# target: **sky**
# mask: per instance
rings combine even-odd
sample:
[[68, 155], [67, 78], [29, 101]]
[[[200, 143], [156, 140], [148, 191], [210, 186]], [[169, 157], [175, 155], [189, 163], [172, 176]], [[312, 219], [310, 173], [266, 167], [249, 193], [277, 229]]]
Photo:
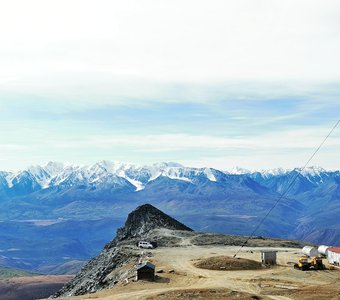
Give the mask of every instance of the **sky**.
[[[101, 160], [107, 160], [147, 164], [163, 161], [174, 161], [190, 166], [229, 169], [237, 166], [249, 169], [290, 168], [302, 166], [308, 159], [340, 117], [340, 2], [336, 0], [284, 0], [205, 0], [139, 1], [85, 0], [25, 0], [0, 1], [0, 170], [10, 170], [55, 161], [83, 164], [91, 164]], [[329, 169], [340, 169], [340, 128], [337, 128], [311, 163]]]

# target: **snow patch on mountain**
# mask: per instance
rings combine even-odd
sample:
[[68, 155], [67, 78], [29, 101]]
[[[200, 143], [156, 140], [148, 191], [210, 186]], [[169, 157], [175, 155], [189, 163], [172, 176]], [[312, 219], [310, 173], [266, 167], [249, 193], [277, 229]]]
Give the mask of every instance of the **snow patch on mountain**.
[[65, 165], [63, 163], [55, 162], [50, 161], [44, 168], [46, 172], [51, 176], [49, 177], [53, 177], [60, 173], [64, 169]]
[[252, 173], [253, 172], [248, 169], [242, 168], [236, 166], [229, 170], [226, 170], [225, 173], [228, 174], [240, 175]]
[[217, 180], [212, 171], [210, 168], [205, 168], [204, 173], [210, 181], [214, 182], [218, 181]]
[[[310, 176], [319, 176], [328, 172], [324, 168], [316, 166], [312, 166], [308, 167], [304, 168], [306, 169], [301, 168], [287, 169], [281, 168], [267, 169], [269, 170], [263, 169], [256, 171], [262, 174], [264, 176], [279, 176], [287, 174], [294, 171], [299, 173], [303, 176], [305, 177]], [[250, 174], [252, 173], [256, 173], [254, 172], [250, 172]]]
[[139, 191], [143, 190], [145, 187], [142, 183], [136, 180], [126, 177], [125, 176], [126, 180], [127, 180], [133, 185], [136, 187], [136, 191], [135, 189], [136, 192]]
[[286, 174], [292, 171], [292, 169], [274, 168], [275, 169], [271, 169], [267, 170], [261, 169], [258, 171], [257, 172], [261, 173], [264, 177], [277, 176], [285, 175]]
[[5, 180], [6, 180], [8, 187], [8, 188], [12, 188], [13, 187], [13, 183], [12, 181], [15, 176], [16, 175], [12, 173], [8, 173], [6, 177], [5, 175]]
[[300, 169], [301, 174], [304, 176], [309, 176], [307, 175], [314, 176], [319, 176], [320, 178], [320, 175], [327, 172], [324, 168], [315, 166], [310, 166], [312, 167], [308, 167], [303, 170]]

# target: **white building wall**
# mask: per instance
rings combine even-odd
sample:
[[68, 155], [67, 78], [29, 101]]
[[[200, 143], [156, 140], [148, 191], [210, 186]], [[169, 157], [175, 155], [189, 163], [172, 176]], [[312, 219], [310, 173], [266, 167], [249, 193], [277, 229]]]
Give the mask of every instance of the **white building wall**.
[[340, 263], [340, 253], [337, 253], [330, 250], [328, 250], [328, 253], [327, 258], [330, 264], [332, 264], [339, 265]]

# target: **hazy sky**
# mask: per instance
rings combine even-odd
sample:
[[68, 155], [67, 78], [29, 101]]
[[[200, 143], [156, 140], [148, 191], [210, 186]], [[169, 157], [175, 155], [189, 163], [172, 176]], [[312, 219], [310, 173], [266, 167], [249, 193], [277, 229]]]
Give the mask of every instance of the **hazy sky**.
[[[238, 166], [249, 168], [295, 167], [303, 165], [340, 116], [340, 1], [334, 0], [313, 1], [280, 0], [164, 1], [60, 0], [22, 1], [12, 0], [0, 2], [0, 169], [17, 169], [33, 164], [43, 164], [51, 160], [86, 164], [105, 159], [141, 163], [150, 163], [158, 161], [175, 161], [194, 166], [210, 166], [222, 169]], [[340, 128], [337, 129], [311, 164], [340, 169]]]

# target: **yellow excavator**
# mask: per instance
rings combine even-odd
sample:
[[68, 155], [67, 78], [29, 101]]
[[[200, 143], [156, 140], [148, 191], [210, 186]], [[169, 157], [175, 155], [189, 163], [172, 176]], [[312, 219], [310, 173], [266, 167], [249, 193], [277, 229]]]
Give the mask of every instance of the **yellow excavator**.
[[325, 266], [322, 261], [322, 258], [317, 256], [318, 257], [314, 257], [309, 260], [308, 257], [300, 257], [298, 263], [294, 264], [294, 269], [303, 270], [301, 271], [314, 270], [324, 270], [325, 268]]

